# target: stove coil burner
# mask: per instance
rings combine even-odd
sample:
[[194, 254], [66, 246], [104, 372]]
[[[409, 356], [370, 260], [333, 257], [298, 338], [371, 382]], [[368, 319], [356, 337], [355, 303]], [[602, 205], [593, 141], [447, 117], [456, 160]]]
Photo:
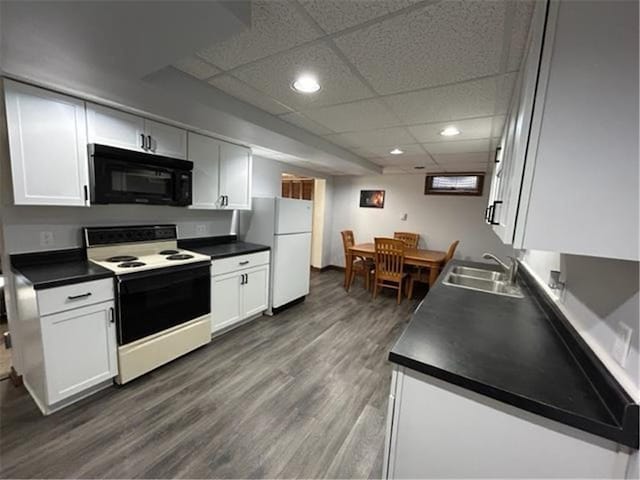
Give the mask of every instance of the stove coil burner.
[[166, 256], [167, 260], [184, 260], [194, 258], [193, 255], [185, 254], [174, 254], [167, 257]]
[[114, 263], [125, 262], [132, 262], [139, 259], [138, 258], [138, 257], [127, 255], [119, 255], [121, 256], [116, 256], [110, 257], [105, 260], [108, 262]]
[[158, 253], [161, 255], [171, 255], [178, 254], [179, 252], [178, 250], [174, 250], [170, 249], [168, 250], [163, 250]]
[[131, 268], [144, 266], [147, 265], [143, 262], [137, 261], [128, 261], [118, 265], [119, 268]]

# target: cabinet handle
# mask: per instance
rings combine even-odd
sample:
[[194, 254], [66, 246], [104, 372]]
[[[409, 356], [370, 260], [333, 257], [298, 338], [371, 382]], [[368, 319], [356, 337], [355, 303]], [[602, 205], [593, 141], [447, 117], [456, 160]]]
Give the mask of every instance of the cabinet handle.
[[74, 300], [88, 297], [92, 295], [91, 291], [86, 293], [77, 295], [67, 296], [68, 300]]
[[248, 274], [245, 274], [245, 284], [248, 284]]
[[115, 312], [113, 307], [110, 307], [110, 323], [115, 323]]
[[140, 134], [141, 138], [141, 147], [142, 149], [146, 149], [145, 140], [145, 136], [144, 134]]
[[152, 150], [152, 137], [149, 135], [147, 135], [147, 148], [148, 150]]
[[223, 195], [222, 198], [222, 206], [227, 206], [228, 204], [228, 197], [225, 195]]
[[241, 274], [241, 285], [244, 285], [244, 274]]
[[492, 225], [500, 225], [498, 224], [500, 223], [495, 221], [496, 205], [504, 203], [501, 201], [494, 201], [492, 206], [491, 207], [491, 212], [489, 222]]
[[244, 261], [239, 262], [239, 265], [246, 265], [250, 263], [250, 261], [248, 260]]
[[496, 148], [494, 159], [494, 163], [498, 163], [501, 161], [498, 158], [499, 153], [502, 149], [501, 145]]

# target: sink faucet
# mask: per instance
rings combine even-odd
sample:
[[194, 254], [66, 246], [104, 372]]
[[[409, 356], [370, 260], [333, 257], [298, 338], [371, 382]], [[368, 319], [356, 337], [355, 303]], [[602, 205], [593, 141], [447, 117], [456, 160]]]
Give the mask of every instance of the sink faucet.
[[483, 256], [484, 259], [493, 260], [501, 266], [507, 276], [508, 282], [513, 285], [515, 282], [518, 269], [518, 265], [517, 260], [511, 256], [507, 257], [511, 260], [511, 265], [508, 265], [503, 262], [496, 256], [490, 253], [484, 253]]

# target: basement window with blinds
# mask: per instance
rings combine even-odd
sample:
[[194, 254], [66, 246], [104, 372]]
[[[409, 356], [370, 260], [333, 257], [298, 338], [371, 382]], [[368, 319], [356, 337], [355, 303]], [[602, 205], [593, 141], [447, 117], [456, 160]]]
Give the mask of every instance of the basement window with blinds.
[[425, 195], [436, 195], [481, 196], [484, 182], [484, 173], [457, 173], [455, 174], [435, 174], [426, 176], [425, 187]]

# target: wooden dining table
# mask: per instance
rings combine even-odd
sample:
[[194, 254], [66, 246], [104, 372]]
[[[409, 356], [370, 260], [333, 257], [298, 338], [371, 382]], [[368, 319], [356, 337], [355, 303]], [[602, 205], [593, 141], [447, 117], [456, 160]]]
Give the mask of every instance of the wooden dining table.
[[[405, 257], [404, 261], [405, 265], [429, 268], [429, 287], [434, 284], [443, 265], [446, 257], [446, 252], [433, 250], [410, 248], [405, 248]], [[350, 278], [353, 261], [353, 257], [360, 257], [368, 259], [375, 259], [375, 244], [371, 242], [354, 245], [348, 249], [348, 256], [346, 264], [345, 279]]]

